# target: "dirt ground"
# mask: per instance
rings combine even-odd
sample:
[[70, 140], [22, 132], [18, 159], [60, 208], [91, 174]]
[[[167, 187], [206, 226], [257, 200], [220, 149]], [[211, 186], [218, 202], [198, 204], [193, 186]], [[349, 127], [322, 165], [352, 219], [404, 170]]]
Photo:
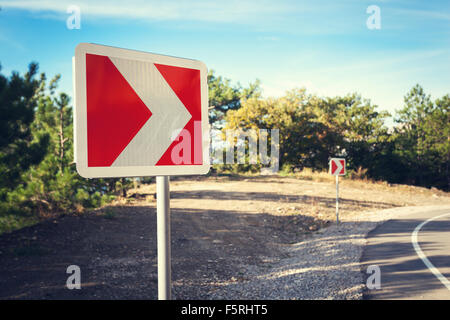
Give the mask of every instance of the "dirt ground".
[[[335, 181], [320, 182], [277, 176], [263, 177], [210, 177], [179, 179], [171, 182], [171, 229], [173, 299], [207, 299], [212, 292], [217, 292], [230, 283], [246, 280], [246, 271], [253, 266], [265, 267], [287, 257], [283, 248], [306, 238], [319, 229], [335, 222]], [[157, 299], [157, 290], [155, 185], [150, 184], [131, 191], [129, 197], [104, 208], [80, 216], [66, 215], [0, 236], [0, 299]], [[343, 222], [363, 213], [399, 206], [414, 205], [437, 205], [450, 203], [450, 194], [436, 190], [344, 180], [340, 184], [340, 216]], [[66, 288], [67, 268], [71, 265], [78, 265], [81, 270], [82, 290], [70, 290]]]

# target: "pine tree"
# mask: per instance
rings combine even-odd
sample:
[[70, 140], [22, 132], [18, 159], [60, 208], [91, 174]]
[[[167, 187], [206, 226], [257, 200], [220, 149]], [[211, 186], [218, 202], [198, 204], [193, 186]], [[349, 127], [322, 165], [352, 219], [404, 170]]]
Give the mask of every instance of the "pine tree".
[[31, 126], [35, 116], [35, 109], [37, 105], [36, 91], [43, 82], [43, 74], [40, 79], [35, 79], [39, 66], [35, 63], [31, 63], [27, 73], [22, 77], [19, 73], [15, 72], [8, 78], [0, 74], [0, 170], [0, 201], [5, 201], [7, 193], [19, 186], [23, 182], [22, 178], [22, 174], [32, 166], [41, 162], [45, 156], [47, 152], [49, 141], [49, 135], [45, 133], [35, 136], [32, 135]]
[[396, 152], [402, 160], [404, 164], [404, 168], [411, 180], [410, 182], [418, 185], [427, 186], [435, 186], [446, 189], [450, 189], [450, 184], [448, 170], [450, 159], [450, 125], [449, 110], [450, 100], [448, 95], [433, 102], [430, 96], [426, 94], [420, 85], [415, 85], [407, 94], [404, 99], [405, 103], [404, 107], [398, 112], [396, 121], [400, 124], [396, 130], [394, 142], [396, 146]]
[[108, 183], [103, 179], [85, 179], [77, 174], [73, 157], [73, 120], [72, 109], [69, 104], [71, 99], [64, 93], [55, 93], [60, 76], [56, 75], [47, 86], [44, 76], [36, 92], [37, 102], [36, 115], [31, 127], [31, 133], [36, 137], [45, 135], [49, 136], [48, 153], [40, 164], [31, 166], [29, 170], [22, 174], [25, 183], [8, 194], [8, 202], [22, 212], [26, 212], [43, 217], [60, 213], [81, 212], [86, 208], [97, 207], [110, 200], [115, 189], [108, 187]]
[[238, 110], [241, 106], [241, 101], [254, 97], [259, 97], [261, 92], [260, 83], [257, 79], [254, 83], [250, 83], [248, 87], [244, 88], [239, 84], [232, 86], [230, 80], [214, 74], [214, 70], [210, 70], [208, 74], [209, 100], [209, 115], [210, 123], [220, 126], [218, 123], [223, 120], [226, 113], [230, 110]]

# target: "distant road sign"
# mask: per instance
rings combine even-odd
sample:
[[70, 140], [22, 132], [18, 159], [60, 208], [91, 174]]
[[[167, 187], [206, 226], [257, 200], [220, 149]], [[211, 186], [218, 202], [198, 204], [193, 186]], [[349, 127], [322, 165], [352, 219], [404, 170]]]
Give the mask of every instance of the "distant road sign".
[[345, 175], [346, 173], [346, 163], [344, 158], [332, 158], [330, 161], [330, 174], [333, 175]]
[[209, 137], [207, 67], [199, 61], [93, 44], [81, 43], [75, 48], [74, 67], [75, 111], [75, 159], [78, 173], [86, 178], [107, 177], [205, 174], [209, 171]]

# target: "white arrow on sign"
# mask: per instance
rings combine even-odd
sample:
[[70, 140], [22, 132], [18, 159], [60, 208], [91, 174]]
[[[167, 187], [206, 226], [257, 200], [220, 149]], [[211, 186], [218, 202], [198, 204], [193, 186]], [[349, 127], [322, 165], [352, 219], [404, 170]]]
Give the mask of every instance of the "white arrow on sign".
[[114, 64], [152, 113], [150, 118], [114, 162], [111, 166], [138, 166], [155, 165], [173, 141], [172, 138], [177, 136], [182, 129], [188, 122], [192, 116], [167, 83], [153, 63], [109, 57]]
[[337, 167], [337, 168], [334, 172], [338, 174], [340, 173], [343, 168], [343, 167], [340, 161], [334, 161], [334, 162]]

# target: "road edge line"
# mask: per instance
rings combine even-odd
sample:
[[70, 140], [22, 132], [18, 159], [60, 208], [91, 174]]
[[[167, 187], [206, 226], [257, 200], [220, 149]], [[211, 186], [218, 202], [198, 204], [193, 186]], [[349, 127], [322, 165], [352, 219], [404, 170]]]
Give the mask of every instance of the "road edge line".
[[450, 282], [431, 262], [424, 253], [420, 247], [418, 243], [418, 235], [421, 228], [428, 223], [435, 220], [445, 216], [450, 216], [450, 212], [445, 214], [441, 215], [428, 219], [417, 226], [411, 235], [411, 241], [416, 252], [419, 257], [424, 263], [428, 269], [432, 272], [445, 287], [450, 291]]

